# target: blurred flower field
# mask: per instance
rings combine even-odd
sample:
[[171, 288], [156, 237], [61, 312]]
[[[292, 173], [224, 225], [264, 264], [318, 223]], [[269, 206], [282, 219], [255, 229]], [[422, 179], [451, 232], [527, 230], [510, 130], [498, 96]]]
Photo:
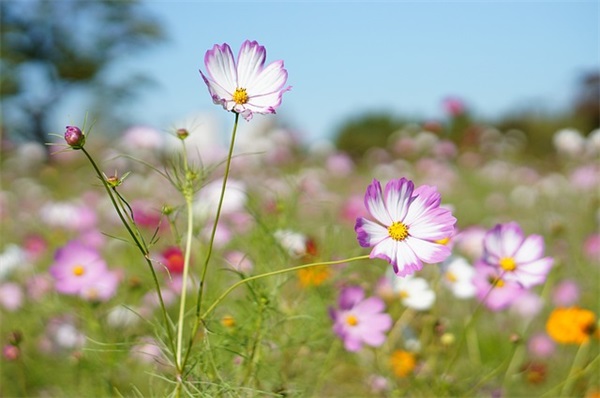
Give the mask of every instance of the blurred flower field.
[[[132, 127], [110, 139], [100, 131], [83, 127], [86, 153], [91, 153], [108, 183], [105, 187], [78, 146], [78, 136], [67, 137], [68, 151], [58, 137], [50, 161], [44, 161], [45, 148], [33, 143], [2, 148], [0, 291], [2, 362], [0, 396], [81, 397], [122, 396], [426, 397], [439, 396], [599, 396], [600, 224], [600, 130], [585, 137], [572, 129], [556, 132], [553, 152], [539, 160], [520, 155], [523, 137], [485, 128], [471, 147], [458, 147], [441, 128], [410, 124], [392, 135], [386, 147], [374, 148], [358, 159], [327, 145], [304, 147], [295, 131], [274, 125], [275, 116], [258, 116], [237, 126], [238, 115], [253, 117], [243, 106], [249, 97], [236, 89], [232, 101], [219, 103], [235, 116], [238, 138], [232, 157], [220, 139], [226, 135], [208, 114], [175, 126], [168, 134], [143, 126]], [[105, 191], [111, 190], [147, 254], [142, 257]], [[408, 245], [419, 226], [429, 238]], [[225, 196], [219, 205], [224, 174], [228, 174]], [[280, 103], [285, 79], [276, 82]], [[214, 98], [217, 89], [204, 77]], [[258, 105], [253, 113], [272, 113]]]

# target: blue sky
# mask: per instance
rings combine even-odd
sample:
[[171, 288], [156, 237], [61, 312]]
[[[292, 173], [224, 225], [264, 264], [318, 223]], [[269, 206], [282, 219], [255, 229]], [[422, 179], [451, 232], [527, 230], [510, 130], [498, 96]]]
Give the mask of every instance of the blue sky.
[[388, 111], [398, 115], [435, 118], [443, 116], [441, 102], [446, 96], [462, 97], [475, 114], [485, 117], [495, 117], [524, 107], [554, 111], [564, 108], [572, 98], [580, 73], [599, 68], [599, 11], [597, 2], [493, 2], [487, 1], [449, 2], [207, 2], [146, 1], [147, 6], [163, 22], [170, 39], [158, 47], [121, 64], [120, 72], [143, 71], [156, 80], [159, 86], [146, 92], [134, 108], [134, 119], [165, 129], [178, 120], [198, 112], [226, 113], [212, 102], [197, 70], [203, 66], [204, 53], [216, 43], [229, 42], [235, 54], [245, 39], [256, 40], [267, 48], [267, 62], [283, 58], [289, 74], [288, 84], [293, 86], [292, 92], [286, 93], [278, 115], [281, 121], [297, 129], [310, 141], [319, 137], [331, 137], [343, 120], [369, 112]]

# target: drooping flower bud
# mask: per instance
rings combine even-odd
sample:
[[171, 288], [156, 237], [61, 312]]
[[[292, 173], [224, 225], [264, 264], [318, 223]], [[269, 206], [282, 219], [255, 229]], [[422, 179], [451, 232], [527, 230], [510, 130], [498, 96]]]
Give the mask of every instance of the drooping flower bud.
[[75, 149], [80, 149], [84, 146], [85, 142], [85, 136], [81, 130], [81, 129], [76, 126], [67, 126], [66, 131], [64, 135], [65, 140], [69, 146]]

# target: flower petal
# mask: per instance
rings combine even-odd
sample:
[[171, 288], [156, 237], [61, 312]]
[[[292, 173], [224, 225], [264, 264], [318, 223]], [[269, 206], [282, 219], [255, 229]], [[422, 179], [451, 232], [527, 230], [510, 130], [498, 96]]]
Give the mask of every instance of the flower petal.
[[406, 178], [390, 180], [386, 185], [385, 190], [385, 206], [389, 215], [393, 221], [404, 221], [407, 213], [411, 205], [414, 187], [414, 183]]
[[383, 199], [383, 195], [381, 185], [378, 180], [374, 179], [370, 185], [367, 188], [364, 201], [366, 207], [369, 212], [378, 222], [387, 227], [391, 225], [394, 221], [389, 214]]
[[404, 242], [407, 244], [421, 261], [431, 264], [441, 262], [450, 256], [451, 252], [450, 248], [448, 246], [409, 236]]
[[254, 83], [254, 82], [263, 70], [264, 64], [266, 57], [266, 51], [264, 47], [260, 45], [255, 41], [246, 40], [242, 45], [239, 52], [237, 64], [237, 81], [238, 87], [249, 89]]
[[212, 81], [223, 89], [230, 93], [233, 93], [237, 87], [237, 74], [235, 66], [235, 61], [231, 49], [228, 44], [224, 44], [220, 45], [216, 45], [210, 50], [206, 52], [204, 60], [207, 72]]
[[514, 259], [517, 264], [528, 263], [539, 259], [543, 256], [544, 248], [544, 241], [542, 236], [538, 235], [530, 235], [525, 239], [521, 245], [517, 250], [514, 255]]
[[385, 239], [389, 238], [388, 229], [376, 223], [361, 217], [356, 219], [355, 230], [357, 234], [357, 239], [359, 243], [362, 247], [371, 247], [377, 244]]

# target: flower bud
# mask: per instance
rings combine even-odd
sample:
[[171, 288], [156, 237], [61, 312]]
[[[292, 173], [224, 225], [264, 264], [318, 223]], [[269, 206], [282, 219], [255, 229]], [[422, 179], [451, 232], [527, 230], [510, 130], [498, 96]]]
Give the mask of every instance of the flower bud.
[[75, 126], [67, 126], [66, 131], [64, 135], [65, 140], [69, 146], [75, 149], [80, 149], [84, 146], [85, 140], [85, 136], [81, 130], [81, 129]]
[[184, 128], [181, 128], [176, 131], [176, 133], [177, 137], [182, 140], [185, 140], [189, 135], [189, 134], [188, 130]]

